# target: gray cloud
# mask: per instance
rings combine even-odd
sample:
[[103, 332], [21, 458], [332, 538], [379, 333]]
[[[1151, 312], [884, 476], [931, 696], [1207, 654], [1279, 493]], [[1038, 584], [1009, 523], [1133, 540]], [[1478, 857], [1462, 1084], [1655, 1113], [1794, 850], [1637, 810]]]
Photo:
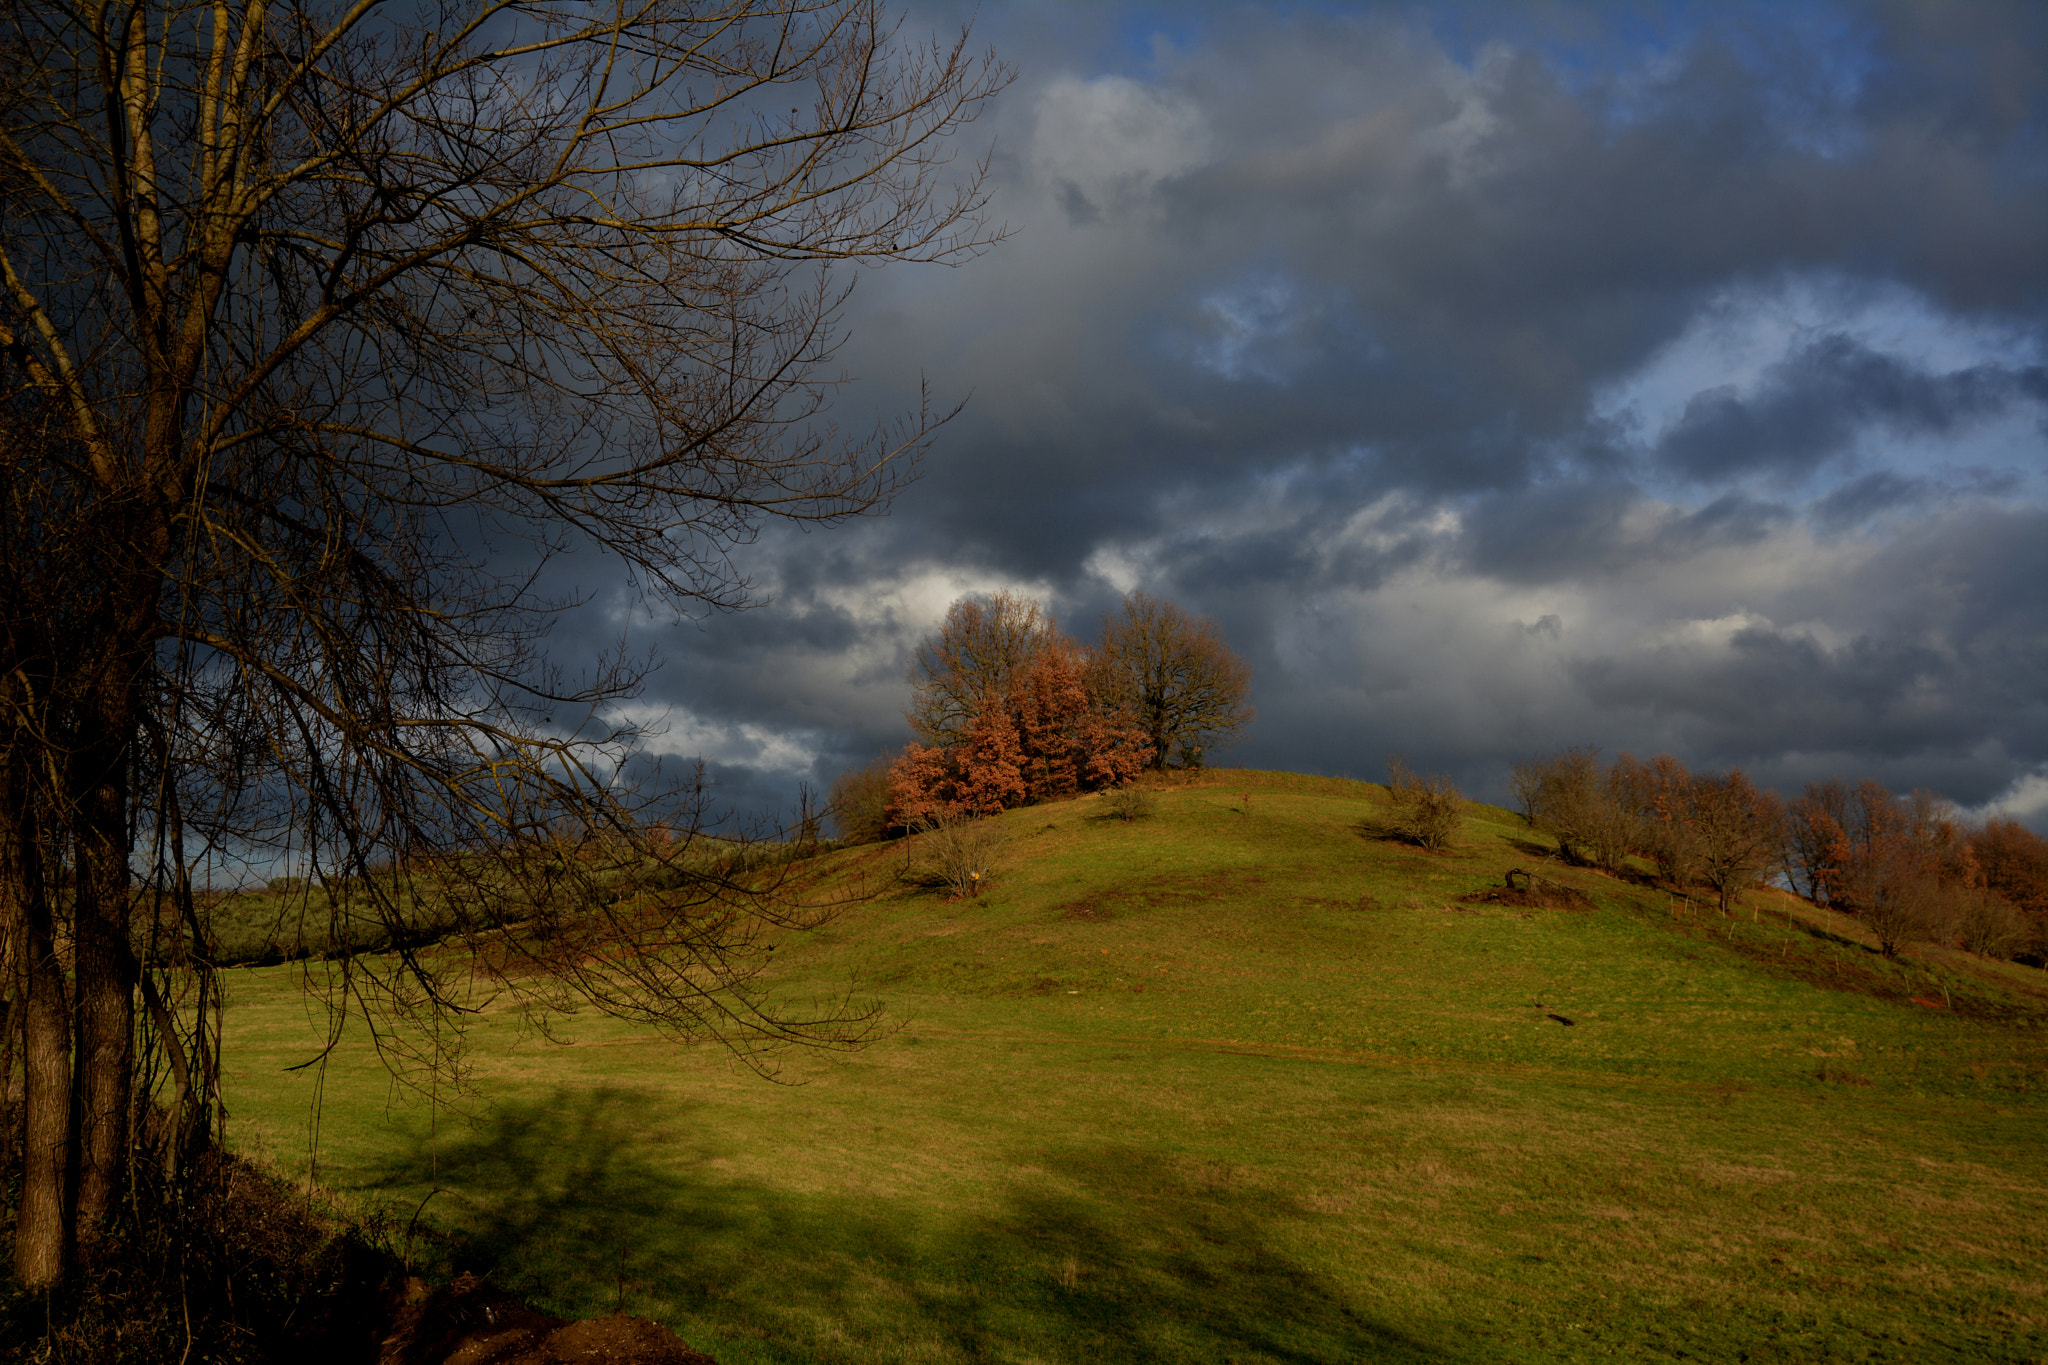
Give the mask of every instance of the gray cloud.
[[1889, 509], [1925, 502], [1939, 491], [1928, 480], [1904, 476], [1889, 470], [1879, 470], [1843, 484], [1815, 503], [1809, 515], [1817, 526], [1831, 530], [1853, 526]]
[[2013, 368], [1984, 364], [1936, 375], [1874, 351], [1848, 337], [1833, 334], [1808, 343], [1767, 372], [1756, 393], [1745, 396], [1728, 384], [1695, 395], [1674, 427], [1659, 441], [1658, 459], [1699, 481], [1764, 469], [1805, 476], [1851, 447], [1853, 441], [1878, 423], [1901, 435], [1942, 434], [2001, 413], [2021, 401], [2048, 402], [2048, 374], [2038, 366]]
[[[705, 744], [776, 791], [898, 742], [907, 650], [954, 593], [1006, 584], [1041, 593], [1084, 634], [1120, 588], [1138, 584], [1215, 615], [1256, 667], [1260, 721], [1230, 761], [1374, 774], [1390, 748], [1492, 791], [1510, 755], [1584, 739], [1749, 767], [1775, 782], [1848, 771], [1982, 801], [2044, 766], [2042, 527], [2048, 314], [2048, 142], [2039, 95], [2048, 29], [2035, 6], [1629, 8], [1362, 8], [1329, 12], [1178, 8], [1143, 20], [1099, 6], [984, 11], [981, 29], [1024, 73], [981, 132], [997, 137], [995, 201], [1015, 237], [963, 271], [864, 274], [848, 318], [846, 419], [901, 409], [923, 381], [970, 402], [889, 520], [808, 537], [770, 532], [752, 554], [775, 605], [681, 630], [636, 626], [670, 657], [646, 699], [686, 714]], [[911, 30], [965, 11], [914, 9]], [[1637, 418], [1614, 405], [1654, 381]]]

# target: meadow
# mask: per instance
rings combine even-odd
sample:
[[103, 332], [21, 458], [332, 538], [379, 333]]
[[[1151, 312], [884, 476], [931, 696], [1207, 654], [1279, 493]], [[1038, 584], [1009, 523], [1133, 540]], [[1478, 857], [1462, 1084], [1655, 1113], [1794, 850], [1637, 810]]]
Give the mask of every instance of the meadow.
[[[302, 988], [319, 961], [230, 971], [226, 1095], [233, 1140], [347, 1214], [381, 1217], [391, 1244], [433, 1276], [474, 1269], [559, 1314], [633, 1311], [724, 1362], [1181, 1361], [2044, 1361], [2048, 1346], [2048, 983], [2040, 971], [1932, 950], [1887, 962], [1849, 922], [1770, 890], [1752, 891], [1732, 919], [1649, 886], [1543, 861], [1547, 842], [1506, 810], [1476, 808], [1449, 853], [1433, 856], [1373, 834], [1384, 788], [1336, 780], [1218, 769], [1158, 792], [1153, 815], [1126, 823], [1098, 796], [1007, 812], [1004, 857], [987, 892], [963, 901], [898, 881], [900, 846], [845, 848], [818, 861], [819, 888], [870, 887], [831, 927], [777, 943], [775, 983], [790, 998], [854, 994], [886, 1005], [888, 1031], [859, 1053], [786, 1055], [772, 1084], [712, 1047], [683, 1050], [643, 1029], [584, 1014], [543, 1039], [501, 1003], [470, 1021], [467, 1088], [433, 1107], [393, 1085], [359, 1028], [322, 1066], [287, 1072], [319, 1050], [327, 1025]], [[1534, 868], [1588, 898], [1580, 909], [1471, 901], [1511, 867]]]

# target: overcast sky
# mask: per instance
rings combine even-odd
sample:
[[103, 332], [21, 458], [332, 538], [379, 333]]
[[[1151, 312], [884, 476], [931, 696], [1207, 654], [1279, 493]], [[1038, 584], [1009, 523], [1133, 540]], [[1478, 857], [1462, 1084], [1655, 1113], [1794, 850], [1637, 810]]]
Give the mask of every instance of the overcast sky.
[[[961, 144], [970, 157], [994, 145], [994, 210], [1012, 236], [970, 266], [864, 271], [849, 312], [841, 415], [854, 425], [912, 402], [920, 378], [965, 407], [888, 517], [807, 535], [769, 531], [744, 560], [769, 604], [696, 624], [638, 617], [629, 629], [664, 656], [638, 712], [667, 719], [657, 750], [705, 759], [730, 800], [769, 802], [903, 743], [909, 652], [958, 594], [1008, 587], [1034, 594], [1085, 640], [1120, 592], [1139, 587], [1211, 616], [1252, 666], [1258, 719], [1219, 762], [1381, 779], [1390, 750], [1499, 800], [1512, 758], [1576, 742], [1744, 770], [1787, 793], [1828, 774], [1926, 788], [2048, 828], [2048, 5], [1716, 4], [1693, 5], [1243, 6], [987, 5], [975, 26], [1019, 77]], [[905, 33], [958, 26], [966, 7], [911, 7]], [[562, 641], [616, 627], [619, 613], [591, 612]]]

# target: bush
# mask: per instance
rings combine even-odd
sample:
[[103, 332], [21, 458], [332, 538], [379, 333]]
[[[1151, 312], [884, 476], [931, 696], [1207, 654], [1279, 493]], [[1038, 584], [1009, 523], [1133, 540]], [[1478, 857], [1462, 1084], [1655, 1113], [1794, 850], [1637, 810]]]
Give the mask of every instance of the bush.
[[1005, 829], [993, 819], [951, 814], [941, 811], [920, 820], [908, 865], [908, 876], [921, 884], [945, 886], [957, 897], [977, 896], [991, 881], [1004, 839]]
[[1156, 802], [1151, 794], [1133, 784], [1126, 784], [1110, 790], [1105, 797], [1104, 805], [1107, 813], [1124, 822], [1131, 822], [1154, 813]]
[[1445, 850], [1456, 832], [1469, 803], [1446, 773], [1427, 778], [1412, 772], [1398, 754], [1389, 758], [1389, 786], [1391, 807], [1388, 824], [1392, 834], [1432, 852]]

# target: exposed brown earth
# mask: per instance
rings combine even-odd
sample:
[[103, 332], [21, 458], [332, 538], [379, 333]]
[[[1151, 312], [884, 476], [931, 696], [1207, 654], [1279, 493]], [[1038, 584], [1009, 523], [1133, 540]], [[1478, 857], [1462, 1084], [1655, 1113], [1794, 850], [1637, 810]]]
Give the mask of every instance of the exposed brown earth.
[[625, 1314], [574, 1321], [540, 1313], [465, 1273], [447, 1286], [430, 1291], [418, 1280], [408, 1282], [408, 1295], [379, 1351], [378, 1365], [716, 1365], [712, 1358], [689, 1347], [658, 1324]]

